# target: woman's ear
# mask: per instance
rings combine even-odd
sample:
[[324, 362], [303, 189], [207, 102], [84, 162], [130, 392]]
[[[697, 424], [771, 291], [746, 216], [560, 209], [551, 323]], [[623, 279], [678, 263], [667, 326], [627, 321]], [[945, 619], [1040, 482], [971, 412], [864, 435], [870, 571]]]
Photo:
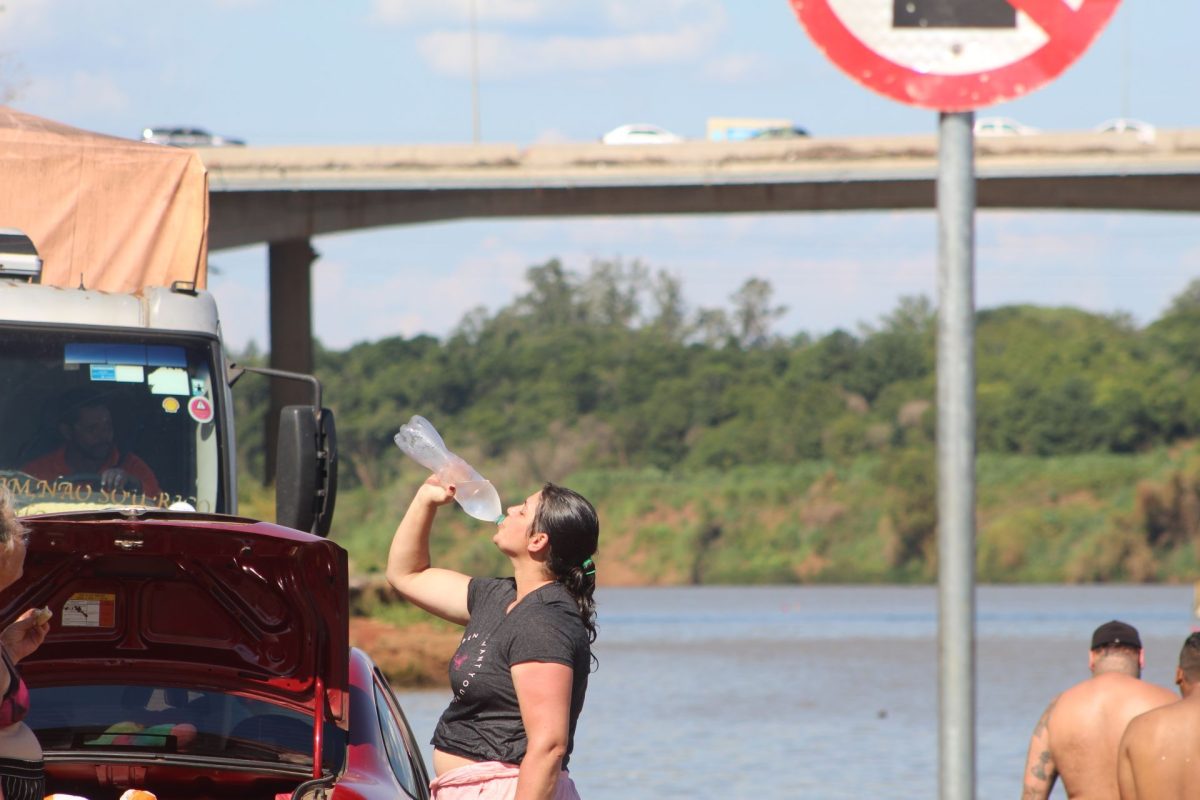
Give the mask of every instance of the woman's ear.
[[530, 534], [527, 543], [527, 548], [530, 553], [534, 555], [549, 551], [549, 536], [544, 532], [538, 531]]

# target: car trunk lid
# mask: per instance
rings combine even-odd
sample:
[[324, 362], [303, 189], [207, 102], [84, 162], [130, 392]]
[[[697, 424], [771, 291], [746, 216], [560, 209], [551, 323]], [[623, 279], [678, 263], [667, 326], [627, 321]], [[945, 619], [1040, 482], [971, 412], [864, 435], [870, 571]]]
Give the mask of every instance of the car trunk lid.
[[22, 661], [21, 672], [32, 688], [83, 683], [147, 681], [166, 685], [207, 687], [256, 697], [314, 715], [314, 774], [319, 774], [321, 722], [329, 720], [347, 729], [348, 655], [347, 561], [344, 549], [326, 539], [270, 524], [230, 517], [169, 517], [161, 519], [131, 519], [115, 512], [80, 515], [50, 515], [25, 519], [31, 532], [23, 577], [0, 596], [0, 621], [11, 620], [27, 608], [47, 606], [52, 610], [51, 631], [41, 647]]

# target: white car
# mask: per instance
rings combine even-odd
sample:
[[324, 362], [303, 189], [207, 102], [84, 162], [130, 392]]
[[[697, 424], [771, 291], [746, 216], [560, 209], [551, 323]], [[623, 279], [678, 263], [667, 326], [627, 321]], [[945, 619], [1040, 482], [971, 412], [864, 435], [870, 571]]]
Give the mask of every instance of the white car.
[[605, 134], [600, 140], [606, 144], [666, 144], [683, 142], [683, 138], [656, 125], [645, 123], [637, 123], [619, 126]]
[[1114, 118], [1101, 123], [1094, 128], [1094, 132], [1126, 134], [1128, 133], [1135, 134], [1139, 142], [1149, 143], [1154, 141], [1156, 134], [1155, 126], [1147, 122], [1130, 118]]
[[1039, 133], [1038, 129], [1023, 124], [1013, 119], [1005, 117], [984, 117], [976, 120], [974, 124], [974, 134], [981, 137], [1026, 135]]

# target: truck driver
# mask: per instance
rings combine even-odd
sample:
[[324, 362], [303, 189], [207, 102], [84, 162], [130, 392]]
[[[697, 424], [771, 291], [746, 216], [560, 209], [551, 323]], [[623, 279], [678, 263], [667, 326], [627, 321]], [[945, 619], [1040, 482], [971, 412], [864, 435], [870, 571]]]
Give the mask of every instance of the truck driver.
[[105, 403], [95, 400], [85, 400], [68, 408], [58, 427], [64, 442], [56, 449], [24, 465], [22, 471], [38, 479], [49, 481], [60, 479], [78, 483], [93, 483], [97, 489], [112, 492], [126, 492], [143, 494], [148, 498], [158, 498], [160, 488], [154, 473], [145, 462], [133, 453], [124, 452], [117, 447], [111, 413]]

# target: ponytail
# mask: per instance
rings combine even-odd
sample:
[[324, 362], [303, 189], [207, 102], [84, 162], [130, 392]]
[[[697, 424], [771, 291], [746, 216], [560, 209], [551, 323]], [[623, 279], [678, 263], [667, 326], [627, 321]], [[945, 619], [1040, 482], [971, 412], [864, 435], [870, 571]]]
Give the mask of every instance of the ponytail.
[[593, 597], [595, 586], [595, 565], [591, 558], [598, 548], [599, 522], [595, 507], [581, 495], [569, 489], [547, 482], [542, 489], [538, 508], [532, 523], [532, 530], [545, 532], [550, 539], [550, 553], [548, 565], [557, 582], [564, 586], [575, 601], [590, 643], [594, 643], [597, 636], [595, 603]]

